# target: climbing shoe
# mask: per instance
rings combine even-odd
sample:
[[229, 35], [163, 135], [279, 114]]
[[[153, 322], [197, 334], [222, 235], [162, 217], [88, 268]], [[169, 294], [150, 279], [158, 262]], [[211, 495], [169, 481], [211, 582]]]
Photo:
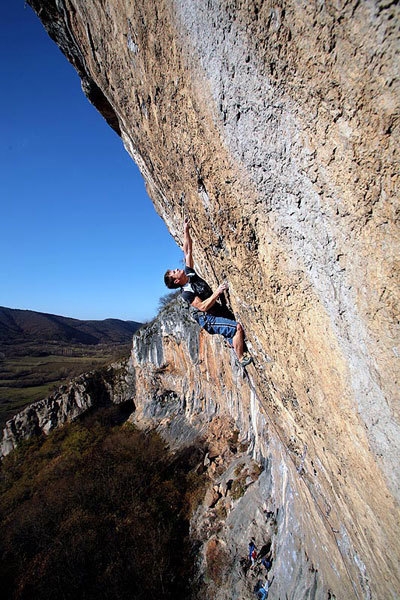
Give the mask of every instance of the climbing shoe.
[[239, 362], [242, 367], [245, 367], [253, 362], [253, 360], [251, 356], [245, 352]]

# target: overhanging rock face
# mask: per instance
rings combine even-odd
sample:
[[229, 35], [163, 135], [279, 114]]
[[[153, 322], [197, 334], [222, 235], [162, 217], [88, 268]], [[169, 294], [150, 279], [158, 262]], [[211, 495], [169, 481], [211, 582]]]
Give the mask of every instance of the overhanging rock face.
[[[229, 281], [231, 306], [244, 324], [256, 363], [252, 368], [253, 410], [270, 424], [268, 441], [257, 431], [260, 443], [279, 450], [282, 490], [289, 479], [292, 493], [280, 499], [297, 514], [296, 544], [281, 546], [271, 597], [283, 597], [289, 587], [283, 570], [296, 561], [296, 551], [305, 552], [321, 577], [316, 593], [291, 585], [289, 597], [327, 597], [328, 590], [338, 598], [395, 598], [399, 585], [399, 493], [400, 486], [398, 386], [400, 347], [398, 335], [398, 162], [398, 97], [399, 10], [395, 2], [377, 1], [331, 3], [283, 1], [163, 0], [134, 2], [86, 0], [29, 0], [47, 29], [79, 72], [85, 93], [117, 132], [144, 175], [150, 197], [179, 244], [184, 213], [192, 219], [196, 267], [213, 285], [225, 278]], [[237, 385], [229, 375], [224, 387]], [[210, 381], [221, 374], [202, 373]], [[223, 407], [224, 394], [217, 401]]]

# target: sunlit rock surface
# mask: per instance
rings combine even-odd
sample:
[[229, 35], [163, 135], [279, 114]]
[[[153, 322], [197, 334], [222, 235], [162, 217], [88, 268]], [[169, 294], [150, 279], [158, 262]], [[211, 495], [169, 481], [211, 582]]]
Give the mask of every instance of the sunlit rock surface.
[[[222, 345], [215, 356], [208, 341], [186, 345], [187, 334], [183, 327], [180, 346], [166, 330], [146, 358], [136, 358], [142, 369], [141, 378], [156, 365], [160, 399], [172, 400], [186, 425], [186, 437], [222, 413], [239, 427], [239, 438], [252, 440], [251, 451], [266, 469], [257, 481], [273, 492], [272, 511], [279, 508], [271, 598], [397, 598], [399, 588], [399, 532], [400, 444], [398, 382], [400, 347], [398, 332], [398, 110], [399, 7], [392, 1], [303, 2], [166, 0], [133, 2], [86, 0], [30, 0], [49, 32], [79, 72], [85, 93], [117, 132], [144, 175], [150, 197], [178, 243], [182, 242], [182, 216], [192, 219], [196, 267], [213, 285], [225, 278], [230, 282], [230, 305], [245, 326], [255, 362], [244, 381]], [[163, 418], [162, 407], [149, 400], [136, 413], [144, 423]], [[264, 493], [260, 491], [252, 507], [243, 504], [242, 519], [251, 519]], [[233, 525], [221, 541], [239, 544], [240, 530]], [[210, 582], [211, 597], [235, 597], [223, 583], [216, 593]], [[173, 420], [167, 417], [173, 439]]]

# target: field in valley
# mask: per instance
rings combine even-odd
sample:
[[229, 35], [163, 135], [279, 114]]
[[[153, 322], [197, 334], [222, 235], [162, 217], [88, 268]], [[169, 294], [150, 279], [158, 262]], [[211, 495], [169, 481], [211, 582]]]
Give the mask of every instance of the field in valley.
[[70, 347], [54, 344], [43, 347], [28, 345], [15, 348], [7, 353], [0, 353], [0, 427], [3, 427], [5, 422], [24, 407], [35, 401], [45, 398], [61, 385], [72, 378], [81, 374], [110, 363], [115, 360], [129, 355], [131, 344], [85, 346], [79, 345]]

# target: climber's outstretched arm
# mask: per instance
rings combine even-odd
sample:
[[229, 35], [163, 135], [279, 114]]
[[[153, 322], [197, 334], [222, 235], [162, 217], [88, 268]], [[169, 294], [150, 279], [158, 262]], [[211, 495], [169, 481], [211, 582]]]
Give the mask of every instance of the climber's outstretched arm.
[[190, 231], [190, 221], [186, 218], [184, 222], [184, 235], [183, 248], [185, 260], [185, 265], [191, 268], [193, 267], [192, 242]]

